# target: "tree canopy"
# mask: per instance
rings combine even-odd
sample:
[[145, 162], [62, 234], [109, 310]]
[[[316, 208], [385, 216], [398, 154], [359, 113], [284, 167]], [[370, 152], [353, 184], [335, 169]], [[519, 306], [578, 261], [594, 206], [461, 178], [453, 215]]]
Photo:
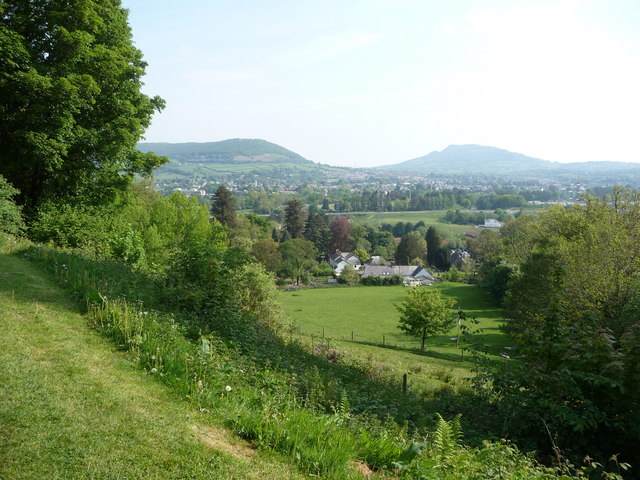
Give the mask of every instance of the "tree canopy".
[[238, 222], [232, 193], [222, 184], [215, 193], [213, 197], [212, 212], [215, 218], [222, 224], [230, 228], [232, 228], [236, 226]]
[[453, 300], [442, 297], [439, 291], [431, 290], [424, 287], [417, 289], [408, 291], [404, 301], [395, 306], [401, 315], [398, 328], [407, 334], [415, 336], [421, 339], [421, 351], [424, 351], [425, 343], [426, 338], [437, 334], [447, 332], [453, 325], [453, 321], [450, 310], [453, 305]]
[[15, 0], [0, 3], [0, 119], [0, 173], [20, 191], [16, 201], [30, 214], [47, 201], [68, 203], [101, 204], [110, 202], [130, 183], [136, 174], [148, 174], [155, 167], [163, 163], [164, 159], [151, 153], [141, 153], [134, 148], [151, 121], [152, 114], [165, 106], [162, 99], [140, 93], [146, 65], [139, 50], [133, 46], [131, 31], [127, 22], [127, 11], [120, 6], [119, 0], [89, 0], [74, 2], [63, 0]]
[[424, 261], [425, 254], [427, 253], [427, 245], [425, 240], [419, 232], [413, 231], [403, 236], [397, 249], [395, 257], [398, 264], [409, 264], [416, 259]]

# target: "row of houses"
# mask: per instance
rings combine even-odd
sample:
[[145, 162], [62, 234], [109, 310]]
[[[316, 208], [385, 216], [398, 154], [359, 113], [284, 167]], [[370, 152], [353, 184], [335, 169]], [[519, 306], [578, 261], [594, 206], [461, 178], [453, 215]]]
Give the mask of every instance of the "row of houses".
[[349, 252], [343, 252], [337, 251], [329, 256], [329, 262], [335, 273], [338, 277], [349, 264], [358, 271], [362, 279], [370, 276], [379, 277], [389, 277], [395, 275], [403, 276], [405, 285], [428, 285], [433, 284], [436, 280], [434, 276], [427, 270], [423, 267], [418, 265], [385, 265], [383, 257], [374, 256], [363, 263], [356, 256]]

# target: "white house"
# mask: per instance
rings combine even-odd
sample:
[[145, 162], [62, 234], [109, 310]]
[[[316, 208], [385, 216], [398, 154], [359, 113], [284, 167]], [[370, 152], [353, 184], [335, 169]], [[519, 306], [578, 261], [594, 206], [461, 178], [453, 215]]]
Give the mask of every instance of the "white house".
[[349, 252], [341, 252], [337, 250], [337, 251], [329, 256], [329, 262], [335, 273], [338, 276], [347, 265], [352, 265], [356, 270], [360, 267], [362, 263], [356, 256]]

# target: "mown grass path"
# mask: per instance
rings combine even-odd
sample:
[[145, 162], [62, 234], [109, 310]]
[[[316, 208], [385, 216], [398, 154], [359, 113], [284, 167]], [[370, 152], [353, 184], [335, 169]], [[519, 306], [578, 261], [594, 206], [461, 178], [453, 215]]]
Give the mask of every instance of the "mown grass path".
[[0, 480], [47, 478], [52, 479], [242, 479], [301, 478], [290, 466], [265, 456], [225, 430], [211, 423], [210, 418], [174, 396], [168, 389], [155, 381], [88, 327], [76, 304], [67, 298], [64, 292], [24, 259], [9, 255], [0, 255]]

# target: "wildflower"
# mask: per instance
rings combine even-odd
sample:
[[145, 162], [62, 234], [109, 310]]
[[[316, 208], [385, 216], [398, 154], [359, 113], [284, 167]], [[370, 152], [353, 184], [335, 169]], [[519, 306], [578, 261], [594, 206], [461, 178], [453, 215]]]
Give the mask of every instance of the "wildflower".
[[203, 383], [200, 379], [197, 384], [199, 388], [202, 388], [203, 387]]
[[156, 360], [156, 356], [154, 354], [153, 356], [152, 354], [151, 359], [155, 361]]
[[230, 392], [232, 389], [232, 387], [228, 385], [225, 387], [225, 391], [228, 392]]
[[155, 367], [151, 369], [151, 373], [156, 373], [157, 371], [157, 367], [156, 369]]

